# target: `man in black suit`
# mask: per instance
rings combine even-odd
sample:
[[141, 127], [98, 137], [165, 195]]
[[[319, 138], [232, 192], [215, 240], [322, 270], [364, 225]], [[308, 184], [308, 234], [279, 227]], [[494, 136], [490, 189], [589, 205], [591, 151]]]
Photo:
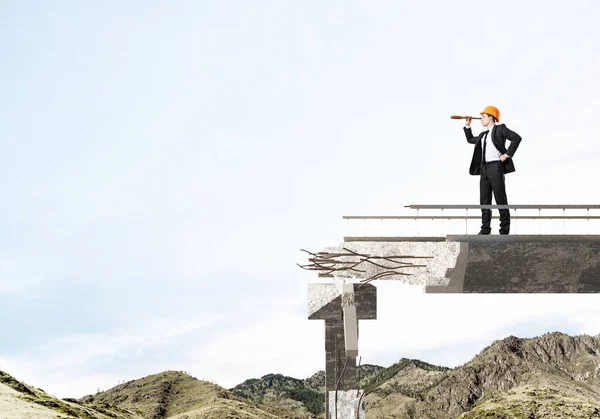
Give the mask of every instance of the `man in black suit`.
[[[499, 124], [500, 111], [492, 106], [488, 106], [481, 112], [482, 118], [482, 124], [485, 130], [477, 136], [473, 136], [470, 126], [472, 118], [467, 118], [464, 130], [468, 142], [475, 145], [473, 156], [469, 172], [473, 175], [480, 175], [480, 205], [490, 205], [492, 201], [492, 191], [497, 205], [508, 205], [505, 184], [505, 174], [515, 171], [513, 158], [521, 140], [520, 136], [507, 128], [505, 124]], [[508, 209], [500, 209], [500, 234], [505, 235], [509, 234], [510, 228], [510, 213]], [[491, 210], [482, 208], [482, 223], [480, 235], [489, 235], [491, 231]], [[505, 146], [507, 140], [511, 142], [508, 151]]]

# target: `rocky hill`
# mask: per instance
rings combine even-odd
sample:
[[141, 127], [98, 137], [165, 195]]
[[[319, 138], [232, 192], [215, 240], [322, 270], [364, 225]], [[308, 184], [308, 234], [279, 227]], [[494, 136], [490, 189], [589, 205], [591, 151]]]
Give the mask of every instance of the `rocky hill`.
[[[249, 379], [231, 389], [231, 392], [239, 396], [265, 405], [289, 409], [318, 417], [324, 416], [325, 408], [324, 403], [325, 381], [325, 371], [320, 371], [310, 377], [303, 380], [277, 374], [269, 374], [257, 379]], [[359, 375], [363, 384], [386, 368], [374, 365], [360, 365]]]
[[520, 339], [513, 336], [494, 343], [465, 365], [449, 370], [431, 370], [413, 362], [399, 370], [397, 374], [371, 390], [365, 398], [365, 408], [368, 418], [429, 418], [434, 419], [473, 418], [600, 418], [600, 338], [587, 336], [572, 337], [558, 332], [533, 339]]
[[[558, 332], [536, 338], [522, 339], [512, 336], [492, 344], [466, 364], [452, 369], [439, 367], [416, 360], [403, 359], [387, 368], [367, 364], [360, 367], [361, 385], [366, 394], [364, 398], [367, 418], [450, 419], [460, 418], [471, 419], [481, 418], [526, 419], [559, 418], [585, 419], [600, 418], [600, 337], [582, 336], [572, 337]], [[305, 379], [299, 379], [271, 373], [258, 379], [247, 380], [230, 390], [199, 380], [180, 372], [169, 371], [121, 384], [109, 390], [79, 399], [57, 399], [0, 371], [0, 418], [5, 419], [29, 418], [138, 419], [218, 419], [223, 418], [258, 419], [323, 417], [324, 371]]]
[[181, 372], [168, 371], [121, 384], [107, 391], [85, 397], [79, 400], [83, 405], [89, 405], [101, 403], [125, 409], [134, 409], [147, 419], [219, 419], [224, 418], [257, 419], [293, 418], [302, 419], [308, 416], [288, 409], [269, 406], [261, 406], [251, 401], [237, 396], [217, 385], [202, 381]]
[[250, 379], [245, 381], [232, 389], [232, 393], [239, 396], [255, 402], [271, 406], [275, 406], [306, 413], [307, 414], [319, 415], [324, 412], [324, 392], [319, 385], [320, 377], [311, 377], [313, 380], [302, 380], [277, 374], [270, 374], [264, 376], [259, 379]]
[[40, 418], [40, 419], [73, 418], [98, 419], [143, 419], [139, 412], [121, 408], [100, 402], [84, 405], [73, 399], [61, 400], [47, 394], [42, 390], [34, 388], [17, 380], [5, 372], [0, 371], [0, 418], [5, 419]]
[[262, 406], [234, 395], [222, 387], [196, 379], [184, 373], [171, 371], [153, 375], [121, 384], [107, 391], [84, 397], [80, 399], [58, 399], [23, 383], [8, 374], [0, 371], [0, 418], [5, 419], [37, 418], [44, 419], [70, 418], [93, 419], [221, 419], [229, 418], [248, 419], [305, 419], [310, 416], [284, 409], [268, 406]]

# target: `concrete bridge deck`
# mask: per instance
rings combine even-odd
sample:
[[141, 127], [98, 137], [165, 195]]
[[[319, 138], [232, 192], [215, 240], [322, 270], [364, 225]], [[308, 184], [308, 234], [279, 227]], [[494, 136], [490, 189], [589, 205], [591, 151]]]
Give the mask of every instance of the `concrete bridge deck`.
[[[434, 256], [421, 262], [425, 267], [407, 270], [412, 276], [394, 278], [406, 283], [423, 285], [426, 293], [591, 293], [600, 292], [600, 235], [510, 235], [506, 236], [492, 235], [485, 236], [473, 235], [449, 235], [437, 237], [346, 237], [339, 247], [325, 249], [329, 251], [341, 251], [344, 247], [356, 252], [374, 255], [399, 255]], [[377, 273], [379, 268], [371, 267], [364, 274], [365, 278]], [[345, 272], [336, 272], [334, 276], [349, 277]]]

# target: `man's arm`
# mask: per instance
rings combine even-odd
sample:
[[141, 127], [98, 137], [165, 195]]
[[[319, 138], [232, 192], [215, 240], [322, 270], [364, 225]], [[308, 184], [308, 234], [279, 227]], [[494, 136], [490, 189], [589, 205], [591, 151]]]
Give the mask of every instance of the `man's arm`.
[[479, 137], [477, 137], [473, 136], [472, 132], [471, 127], [467, 125], [463, 128], [466, 136], [467, 141], [472, 144], [478, 143], [477, 142]]
[[474, 137], [470, 126], [472, 120], [470, 117], [466, 117], [466, 126], [463, 128], [466, 136], [467, 141], [472, 144], [476, 144], [479, 138], [480, 137]]
[[503, 133], [503, 137], [509, 140], [511, 143], [508, 149], [505, 154], [509, 157], [513, 157], [522, 139], [518, 134], [513, 131], [512, 131], [505, 126], [504, 132]]

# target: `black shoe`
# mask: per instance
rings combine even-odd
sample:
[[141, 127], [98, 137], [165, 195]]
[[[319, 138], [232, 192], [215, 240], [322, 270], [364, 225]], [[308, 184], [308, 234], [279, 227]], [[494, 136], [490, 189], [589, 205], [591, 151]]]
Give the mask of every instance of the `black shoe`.
[[490, 235], [490, 231], [486, 231], [482, 230], [477, 234], [480, 235]]
[[500, 233], [499, 231], [500, 235], [509, 235], [509, 232], [507, 231], [500, 231]]

